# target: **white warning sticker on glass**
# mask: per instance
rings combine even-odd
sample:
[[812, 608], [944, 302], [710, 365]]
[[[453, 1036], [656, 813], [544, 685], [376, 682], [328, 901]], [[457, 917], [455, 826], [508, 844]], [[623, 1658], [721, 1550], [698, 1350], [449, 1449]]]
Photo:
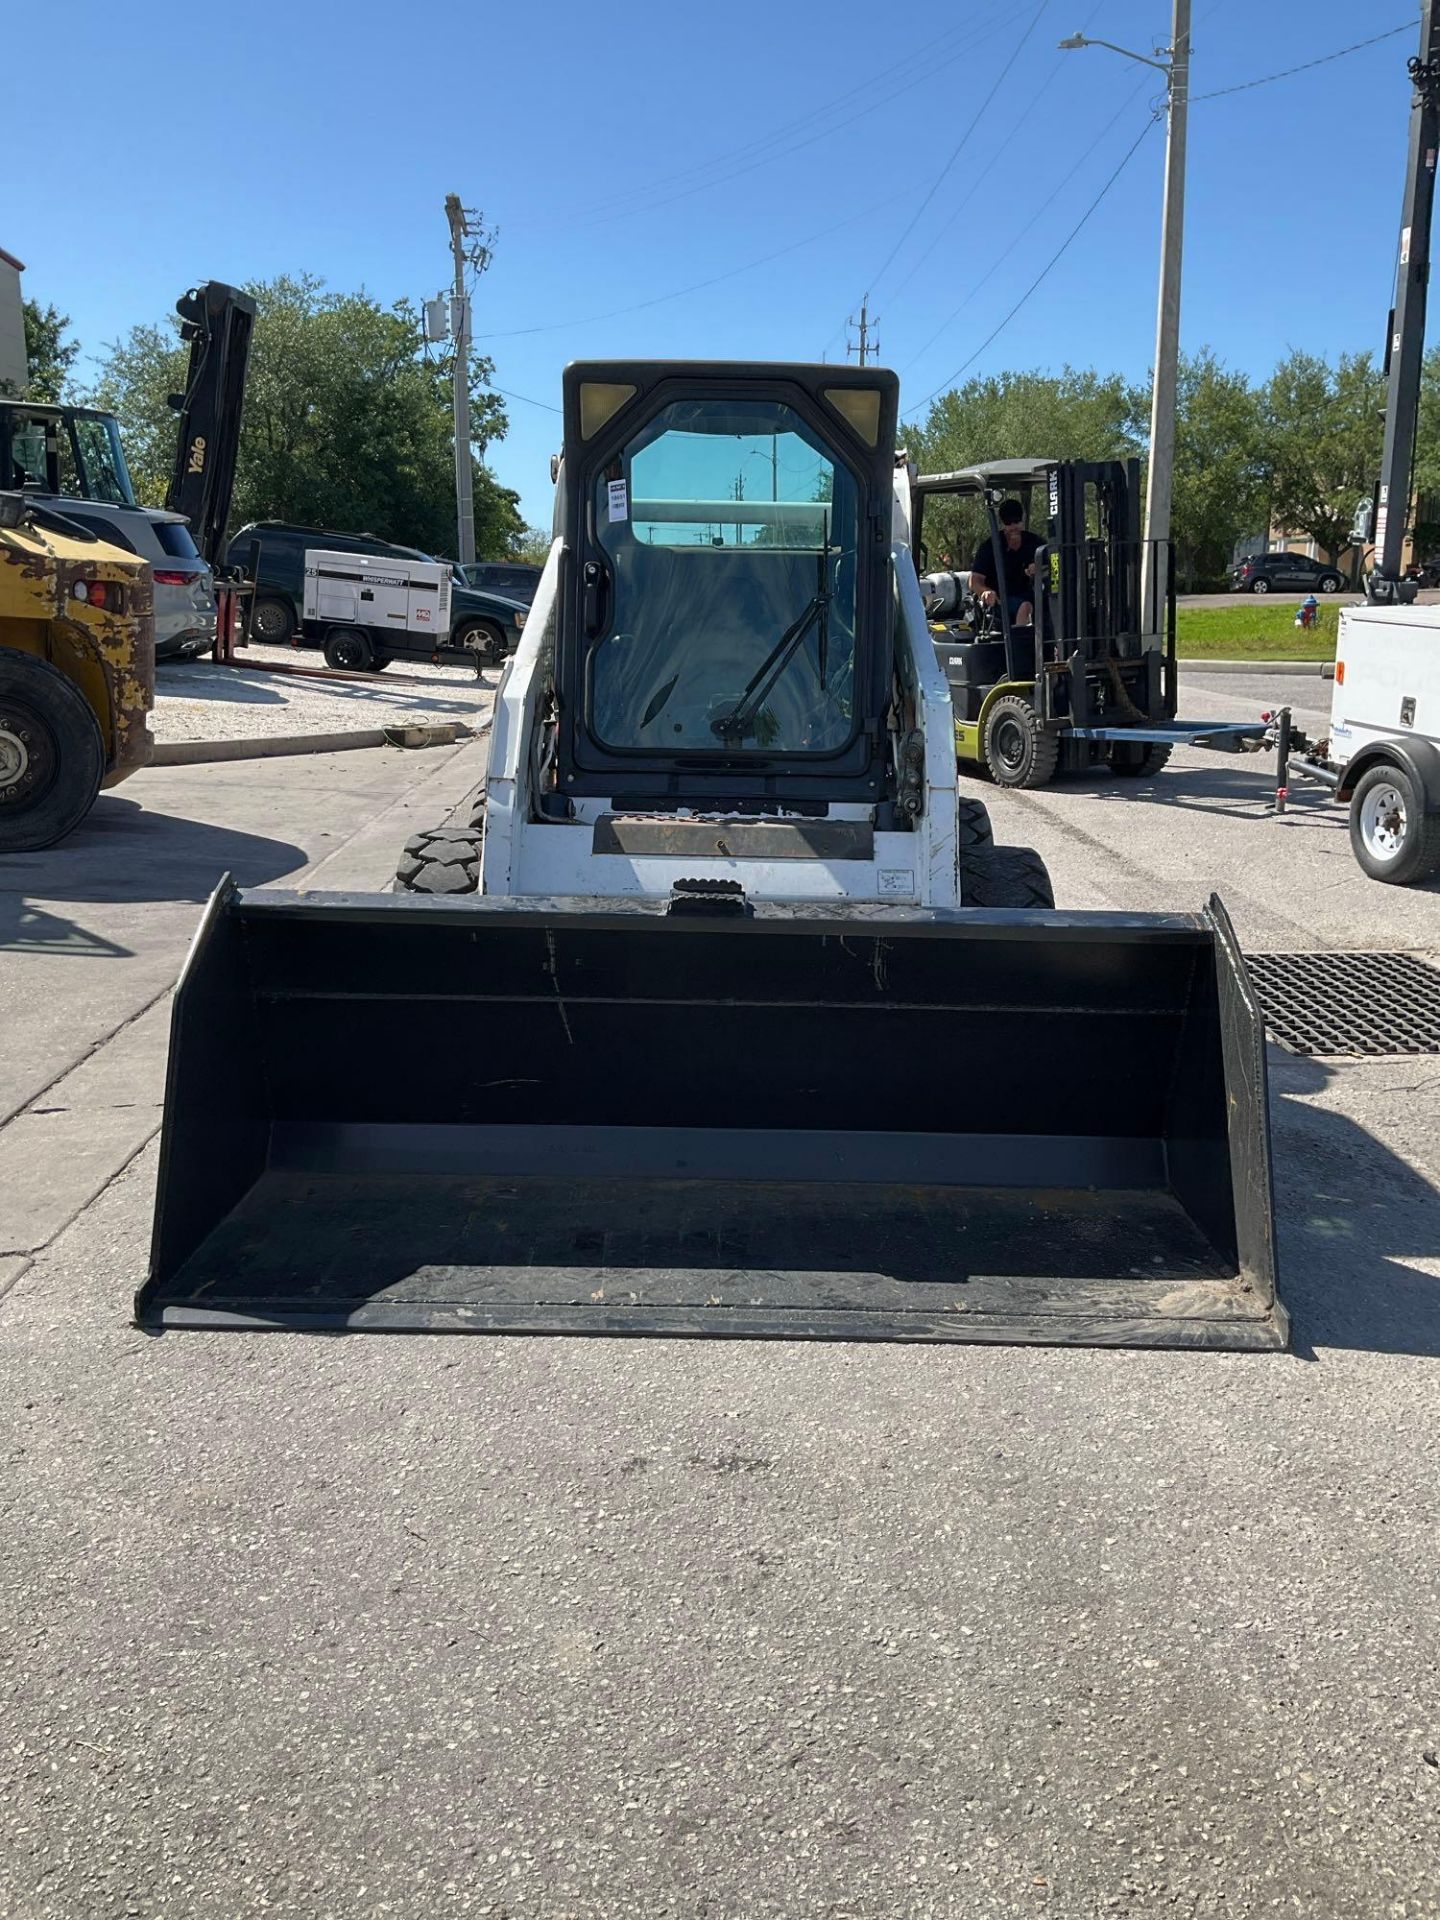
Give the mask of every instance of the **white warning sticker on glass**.
[[624, 479], [608, 481], [608, 518], [610, 523], [621, 522], [628, 520], [628, 503], [627, 484]]

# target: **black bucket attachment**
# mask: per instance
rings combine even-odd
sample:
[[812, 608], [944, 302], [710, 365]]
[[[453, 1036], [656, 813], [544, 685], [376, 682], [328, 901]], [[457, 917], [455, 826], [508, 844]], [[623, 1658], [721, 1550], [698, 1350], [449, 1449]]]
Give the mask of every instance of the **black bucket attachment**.
[[151, 1276], [136, 1304], [143, 1325], [962, 1340], [1279, 1349], [1287, 1340], [1276, 1284], [1262, 1027], [1240, 956], [1218, 901], [1200, 916], [769, 909], [724, 919], [649, 905], [497, 902], [236, 891], [227, 882], [212, 901], [175, 1001]]

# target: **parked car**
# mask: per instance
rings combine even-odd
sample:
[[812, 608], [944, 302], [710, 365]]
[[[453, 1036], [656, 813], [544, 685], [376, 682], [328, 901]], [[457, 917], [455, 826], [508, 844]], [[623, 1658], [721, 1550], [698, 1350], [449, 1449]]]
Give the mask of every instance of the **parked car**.
[[1293, 590], [1329, 594], [1341, 592], [1346, 586], [1344, 575], [1335, 567], [1300, 554], [1283, 551], [1273, 551], [1251, 557], [1237, 563], [1232, 572], [1230, 591], [1262, 593]]
[[528, 606], [532, 604], [542, 573], [541, 567], [521, 562], [475, 562], [457, 568], [465, 583], [473, 589], [496, 593]]
[[88, 533], [136, 555], [150, 564], [154, 586], [155, 653], [156, 659], [192, 657], [212, 651], [216, 635], [216, 606], [211, 569], [199, 554], [184, 516], [159, 510], [54, 496], [45, 503]]
[[[304, 594], [304, 556], [308, 549], [425, 561], [433, 558], [420, 550], [388, 542], [368, 533], [352, 534], [288, 522], [264, 521], [243, 526], [232, 538], [226, 552], [226, 566], [248, 575], [253, 551], [257, 558], [256, 592], [250, 616], [251, 638], [269, 644], [308, 643], [301, 629]], [[467, 585], [457, 567], [451, 603], [451, 640], [499, 659], [516, 650], [528, 608], [513, 596], [476, 592]]]

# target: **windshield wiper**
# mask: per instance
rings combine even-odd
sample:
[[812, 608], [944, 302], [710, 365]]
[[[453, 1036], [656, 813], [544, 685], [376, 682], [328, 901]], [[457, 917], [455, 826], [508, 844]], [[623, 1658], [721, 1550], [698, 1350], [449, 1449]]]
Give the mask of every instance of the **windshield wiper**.
[[721, 739], [731, 743], [743, 741], [813, 625], [818, 621], [817, 664], [820, 689], [827, 688], [829, 591], [827, 578], [830, 544], [827, 537], [817, 556], [817, 586], [815, 594], [757, 669], [731, 712], [712, 721], [712, 731]]

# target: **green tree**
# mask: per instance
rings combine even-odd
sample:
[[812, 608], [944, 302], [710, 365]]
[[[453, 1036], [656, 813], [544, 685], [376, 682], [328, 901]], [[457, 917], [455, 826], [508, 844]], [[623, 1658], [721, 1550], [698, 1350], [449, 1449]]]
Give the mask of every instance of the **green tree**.
[[1334, 366], [1321, 358], [1295, 350], [1278, 365], [1262, 393], [1264, 467], [1272, 522], [1287, 531], [1306, 535], [1331, 557], [1346, 548], [1357, 502], [1374, 489], [1383, 443], [1384, 378], [1369, 352], [1341, 356]]
[[1149, 405], [1146, 395], [1119, 375], [1067, 367], [1057, 377], [1034, 371], [976, 378], [934, 401], [924, 426], [910, 435], [910, 447], [923, 471], [947, 471], [985, 460], [1012, 458], [1050, 458], [1092, 460], [1131, 456], [1143, 449], [1143, 425]]
[[1414, 468], [1415, 521], [1413, 532], [1418, 558], [1425, 559], [1440, 549], [1440, 345], [1426, 351], [1422, 367], [1421, 391]]
[[[364, 293], [337, 295], [309, 276], [250, 285], [257, 304], [231, 523], [278, 517], [337, 529], [363, 530], [429, 551], [453, 554], [455, 543], [453, 440], [451, 425], [451, 359], [427, 355], [416, 311], [405, 301], [387, 310]], [[176, 423], [166, 397], [183, 387], [188, 356], [174, 322], [137, 327], [107, 351], [93, 398], [118, 414], [138, 495], [151, 504], [163, 499], [174, 455]], [[473, 467], [477, 554], [503, 558], [523, 532], [516, 496], [476, 460]], [[500, 398], [488, 387], [492, 363], [476, 354], [471, 363], [472, 431], [476, 443], [502, 439], [508, 424]]]
[[[80, 351], [79, 342], [67, 337], [71, 318], [62, 314], [51, 304], [43, 308], [36, 301], [26, 299], [23, 303], [23, 321], [28, 370], [28, 397], [39, 401], [58, 402], [65, 398], [69, 372]], [[10, 392], [10, 382], [0, 383], [0, 393]]]
[[[1058, 376], [1031, 371], [975, 378], [940, 397], [932, 406], [923, 428], [909, 431], [908, 447], [921, 472], [950, 471], [989, 460], [1036, 458], [1091, 460], [1128, 457], [1141, 451], [1147, 396], [1119, 375], [1065, 367]], [[936, 502], [926, 513], [924, 537], [934, 565], [965, 566], [987, 524], [977, 502]], [[1044, 502], [1032, 502], [1032, 521], [1044, 519]]]
[[512, 541], [508, 557], [527, 564], [543, 566], [548, 558], [553, 537], [547, 528], [527, 524]]
[[1263, 523], [1267, 504], [1266, 448], [1260, 397], [1244, 374], [1225, 368], [1209, 348], [1182, 359], [1178, 383], [1172, 525], [1180, 589], [1192, 591], [1200, 579], [1216, 579], [1226, 573], [1237, 541]]

